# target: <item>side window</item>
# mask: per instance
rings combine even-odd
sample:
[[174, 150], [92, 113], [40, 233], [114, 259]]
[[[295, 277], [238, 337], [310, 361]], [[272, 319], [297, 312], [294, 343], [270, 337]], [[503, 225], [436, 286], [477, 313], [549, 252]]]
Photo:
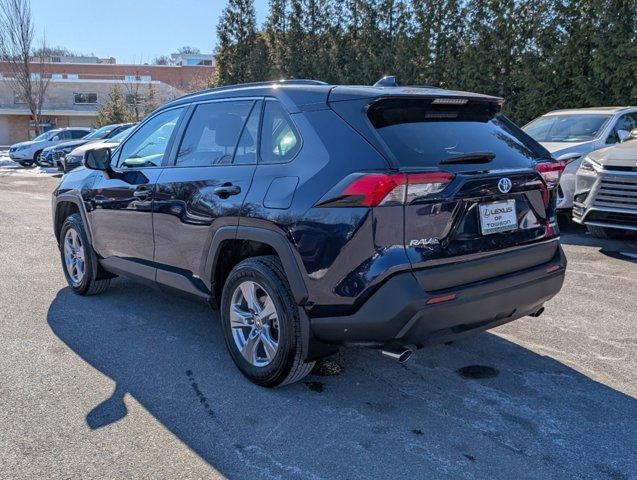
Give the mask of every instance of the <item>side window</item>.
[[242, 164], [257, 164], [257, 149], [259, 122], [261, 115], [262, 101], [256, 102], [248, 119], [245, 125], [234, 156], [233, 164], [241, 165]]
[[89, 131], [81, 130], [72, 130], [71, 133], [71, 138], [74, 139], [80, 139], [89, 134], [90, 133]]
[[268, 101], [265, 106], [262, 125], [260, 152], [260, 156], [263, 163], [284, 163], [292, 159], [296, 154], [300, 148], [300, 137], [289, 116], [284, 110], [279, 102], [275, 101]]
[[611, 144], [618, 143], [620, 140], [619, 136], [617, 132], [620, 130], [624, 130], [629, 132], [637, 127], [637, 113], [630, 113], [623, 115], [617, 120], [615, 125], [606, 142], [607, 144]]
[[171, 136], [179, 118], [183, 111], [183, 108], [177, 108], [160, 113], [153, 117], [142, 125], [133, 135], [129, 137], [120, 150], [117, 166], [121, 168], [133, 168], [159, 166], [161, 165]]
[[69, 130], [64, 130], [60, 132], [59, 132], [57, 136], [59, 137], [59, 140], [69, 140], [72, 138]]
[[[187, 127], [177, 155], [176, 165], [184, 167], [223, 165], [231, 164], [246, 120], [252, 111], [255, 101], [233, 101], [231, 102], [219, 102], [204, 104], [197, 106], [191, 118]], [[245, 148], [239, 150], [245, 151]]]

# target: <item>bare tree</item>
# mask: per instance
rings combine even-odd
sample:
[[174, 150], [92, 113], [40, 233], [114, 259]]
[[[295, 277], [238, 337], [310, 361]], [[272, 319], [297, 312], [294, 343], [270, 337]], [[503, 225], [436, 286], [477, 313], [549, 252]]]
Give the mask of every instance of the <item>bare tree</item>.
[[[47, 59], [43, 56], [33, 58], [35, 31], [29, 0], [0, 0], [0, 59], [7, 63], [12, 76], [7, 79], [16, 97], [25, 103], [30, 111], [33, 120], [35, 124], [36, 133], [40, 134], [41, 113], [50, 79], [45, 73], [44, 64]], [[46, 43], [44, 38], [39, 48], [42, 51], [47, 51]]]

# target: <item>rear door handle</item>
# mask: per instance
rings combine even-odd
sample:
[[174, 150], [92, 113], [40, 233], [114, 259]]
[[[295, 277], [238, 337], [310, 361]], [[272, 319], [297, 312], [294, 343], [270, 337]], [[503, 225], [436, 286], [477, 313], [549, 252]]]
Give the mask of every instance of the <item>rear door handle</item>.
[[213, 190], [214, 194], [223, 199], [227, 198], [231, 196], [240, 194], [241, 190], [240, 186], [236, 185], [229, 184], [225, 184], [219, 187], [218, 187]]
[[143, 200], [148, 198], [152, 193], [152, 189], [147, 187], [139, 187], [133, 192], [133, 196], [138, 199]]

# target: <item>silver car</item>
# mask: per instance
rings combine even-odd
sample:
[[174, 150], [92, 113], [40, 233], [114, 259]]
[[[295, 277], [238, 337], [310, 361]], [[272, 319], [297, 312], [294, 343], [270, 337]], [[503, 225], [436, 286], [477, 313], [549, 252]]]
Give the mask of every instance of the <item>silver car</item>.
[[38, 157], [44, 149], [65, 142], [82, 138], [90, 133], [93, 129], [87, 128], [76, 127], [55, 129], [43, 133], [34, 139], [30, 141], [23, 142], [12, 145], [9, 150], [9, 158], [24, 166], [28, 166], [36, 163]]
[[601, 107], [553, 111], [537, 118], [523, 127], [524, 131], [540, 143], [556, 158], [565, 159], [568, 163], [562, 175], [558, 192], [558, 200], [557, 209], [566, 210], [573, 208], [573, 198], [575, 186], [575, 176], [584, 156], [590, 152], [622, 142], [629, 138], [631, 131], [637, 127], [637, 107]]
[[573, 211], [573, 218], [575, 222], [586, 225], [592, 235], [599, 238], [605, 238], [619, 236], [623, 230], [637, 231], [637, 129], [634, 129], [627, 141], [619, 145], [591, 152], [583, 160], [576, 177]]

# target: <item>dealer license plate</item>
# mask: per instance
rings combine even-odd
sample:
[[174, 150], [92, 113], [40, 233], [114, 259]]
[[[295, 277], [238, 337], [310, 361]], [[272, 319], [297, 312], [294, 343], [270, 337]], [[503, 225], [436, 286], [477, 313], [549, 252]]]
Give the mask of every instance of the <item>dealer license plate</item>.
[[515, 199], [510, 200], [479, 204], [481, 231], [484, 236], [485, 235], [513, 230], [518, 228]]

